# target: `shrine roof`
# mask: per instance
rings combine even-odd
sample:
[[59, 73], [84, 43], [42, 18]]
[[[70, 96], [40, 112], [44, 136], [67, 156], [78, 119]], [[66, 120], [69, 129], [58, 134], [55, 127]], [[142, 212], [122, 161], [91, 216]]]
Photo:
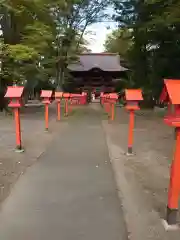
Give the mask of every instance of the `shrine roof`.
[[70, 71], [79, 72], [89, 71], [93, 69], [99, 69], [103, 71], [112, 72], [120, 72], [129, 70], [125, 68], [120, 65], [120, 56], [116, 54], [112, 53], [84, 53], [86, 54], [81, 54], [79, 57], [79, 61], [76, 63], [74, 63], [69, 65], [68, 68]]

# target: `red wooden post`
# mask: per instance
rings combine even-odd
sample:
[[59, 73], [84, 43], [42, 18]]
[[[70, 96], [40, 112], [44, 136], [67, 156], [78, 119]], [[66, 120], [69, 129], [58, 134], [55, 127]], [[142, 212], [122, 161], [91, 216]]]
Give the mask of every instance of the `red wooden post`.
[[49, 126], [49, 105], [47, 102], [45, 105], [45, 128], [48, 132]]
[[111, 120], [114, 121], [115, 113], [115, 105], [118, 100], [118, 94], [116, 93], [110, 93], [109, 96], [109, 100], [111, 107]]
[[41, 98], [43, 98], [43, 101], [42, 101], [45, 105], [45, 130], [48, 131], [49, 127], [49, 108], [50, 100], [52, 96], [52, 91], [46, 90], [42, 90], [41, 93]]
[[[180, 93], [180, 80], [166, 80], [164, 81], [165, 85], [161, 95], [160, 100], [162, 102], [167, 102], [169, 105], [167, 116], [165, 116], [164, 120], [166, 124], [175, 127], [176, 131], [175, 130], [176, 136], [176, 143], [174, 155], [171, 167], [170, 176], [170, 181], [168, 195], [167, 214], [166, 219], [168, 227], [172, 228], [177, 227], [177, 220], [178, 206], [180, 194]], [[173, 106], [174, 104], [174, 108], [170, 107], [170, 105]]]
[[132, 148], [133, 150], [133, 143], [134, 127], [134, 121], [135, 123], [134, 114], [134, 110], [130, 110], [129, 113], [129, 126], [128, 141], [128, 154], [132, 154], [133, 153]]
[[109, 98], [109, 94], [104, 94], [104, 103], [105, 111], [108, 115], [109, 118], [110, 115], [110, 111], [111, 111], [110, 107]]
[[111, 120], [114, 121], [115, 111], [115, 104], [113, 102], [111, 105]]
[[61, 119], [61, 102], [59, 101], [57, 101], [57, 120], [60, 121]]
[[68, 116], [69, 108], [68, 110], [69, 105], [68, 107], [68, 102], [70, 97], [70, 93], [65, 93], [64, 92], [63, 97], [65, 101], [65, 109], [64, 107], [65, 111], [64, 115], [67, 117]]
[[177, 127], [176, 130], [176, 144], [175, 148], [174, 157], [171, 167], [170, 178], [169, 190], [168, 195], [168, 199], [167, 218], [168, 224], [173, 224], [173, 225], [177, 223], [177, 215], [179, 204], [180, 186], [180, 127]]
[[18, 152], [22, 152], [24, 151], [22, 147], [21, 132], [20, 115], [20, 107], [22, 106], [21, 102], [21, 98], [24, 90], [24, 87], [23, 87], [12, 86], [8, 87], [5, 97], [6, 98], [10, 98], [10, 102], [8, 106], [13, 108], [14, 110], [15, 125], [16, 137], [16, 151]]
[[127, 104], [126, 103], [126, 108], [129, 112], [129, 125], [128, 142], [128, 148], [127, 155], [132, 155], [133, 153], [133, 141], [135, 117], [135, 110], [139, 110], [138, 102], [143, 100], [142, 94], [142, 90], [140, 89], [126, 89], [125, 92], [125, 97]]
[[15, 108], [14, 111], [15, 120], [16, 132], [16, 141], [17, 149], [21, 149], [22, 148], [21, 137], [21, 132], [20, 119], [20, 115], [19, 108]]
[[68, 109], [69, 111], [68, 106], [68, 99], [65, 99], [65, 116], [68, 116]]
[[60, 121], [61, 119], [61, 101], [63, 94], [63, 92], [55, 92], [55, 97], [57, 104], [57, 120]]

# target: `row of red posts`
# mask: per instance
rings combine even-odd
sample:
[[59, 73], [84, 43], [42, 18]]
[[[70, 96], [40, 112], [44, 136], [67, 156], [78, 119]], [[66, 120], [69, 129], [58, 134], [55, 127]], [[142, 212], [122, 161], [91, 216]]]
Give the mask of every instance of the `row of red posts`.
[[[164, 82], [164, 87], [161, 94], [160, 99], [160, 103], [166, 103], [168, 107], [168, 111], [166, 116], [164, 117], [164, 121], [166, 124], [175, 128], [176, 138], [175, 149], [173, 159], [171, 166], [170, 175], [170, 183], [169, 185], [168, 196], [167, 213], [166, 218], [163, 222], [165, 226], [166, 230], [176, 229], [178, 228], [177, 221], [177, 217], [179, 204], [180, 190], [180, 80], [176, 80], [166, 79]], [[139, 105], [139, 101], [143, 101], [142, 90], [140, 89], [126, 89], [123, 97], [126, 101], [126, 108], [129, 113], [129, 122], [128, 145], [128, 150], [127, 155], [132, 155], [133, 151], [132, 152], [133, 140], [133, 135], [135, 115], [135, 111], [140, 109]], [[112, 121], [114, 118], [114, 113], [115, 105], [118, 100], [118, 95], [115, 93], [107, 94], [101, 93], [101, 102], [105, 110], [108, 114]]]
[[[16, 152], [23, 152], [24, 150], [22, 146], [21, 134], [20, 113], [20, 109], [22, 106], [22, 97], [23, 95], [24, 87], [16, 86], [11, 86], [7, 88], [7, 93], [6, 91], [5, 98], [11, 99], [8, 106], [12, 108], [13, 108], [14, 112], [15, 123], [16, 133]], [[57, 120], [60, 121], [61, 119], [61, 101], [64, 100], [65, 106], [64, 105], [64, 110], [65, 116], [68, 116], [69, 111], [71, 111], [71, 107], [69, 106], [78, 105], [83, 105], [87, 103], [87, 93], [77, 94], [66, 93], [60, 92], [55, 92], [55, 97], [57, 105]], [[45, 130], [48, 131], [49, 127], [49, 105], [51, 104], [52, 94], [53, 96], [53, 91], [49, 90], [42, 90], [41, 93], [42, 103], [44, 104], [45, 108]]]
[[[133, 153], [133, 137], [134, 125], [135, 111], [140, 109], [138, 103], [143, 100], [142, 91], [141, 89], [126, 89], [123, 98], [125, 98], [126, 102], [126, 108], [129, 112], [129, 124], [128, 143], [128, 148], [127, 155], [132, 155]], [[111, 119], [113, 121], [115, 118], [115, 106], [117, 102], [119, 99], [119, 97], [117, 93], [113, 93], [105, 94], [101, 93], [101, 102], [104, 107], [105, 111]]]
[[[175, 128], [176, 136], [176, 145], [173, 159], [171, 167], [169, 188], [168, 195], [167, 217], [165, 222], [167, 226], [172, 228], [176, 227], [177, 222], [178, 204], [180, 193], [180, 80], [171, 80], [167, 79], [169, 80], [164, 80], [164, 87], [162, 93], [160, 97], [160, 102], [164, 102], [168, 104], [168, 112], [164, 119], [165, 123]], [[139, 101], [143, 101], [142, 93], [142, 89], [126, 89], [124, 97], [126, 101], [126, 108], [129, 113], [129, 122], [128, 145], [128, 155], [132, 155], [134, 120], [134, 115], [135, 111], [140, 109], [139, 106]], [[9, 107], [11, 107], [14, 109], [14, 113], [16, 126], [16, 143], [18, 151], [23, 151], [22, 146], [21, 140], [20, 119], [20, 114], [19, 112], [22, 105], [21, 101], [23, 93], [24, 87], [19, 87], [12, 86], [8, 88], [5, 97], [10, 99]], [[65, 115], [68, 116], [69, 107], [69, 103], [74, 104], [86, 104], [87, 98], [87, 93], [79, 94], [72, 94], [68, 93], [56, 92], [55, 97], [57, 104], [57, 119], [60, 120], [61, 118], [61, 100], [64, 99], [65, 103]], [[118, 100], [118, 95], [115, 93], [105, 94], [101, 93], [101, 102], [105, 110], [111, 118], [111, 120], [114, 120], [115, 114], [115, 105]], [[52, 91], [42, 90], [41, 96], [45, 105], [45, 122], [46, 130], [48, 130], [49, 112], [49, 104], [51, 103]]]

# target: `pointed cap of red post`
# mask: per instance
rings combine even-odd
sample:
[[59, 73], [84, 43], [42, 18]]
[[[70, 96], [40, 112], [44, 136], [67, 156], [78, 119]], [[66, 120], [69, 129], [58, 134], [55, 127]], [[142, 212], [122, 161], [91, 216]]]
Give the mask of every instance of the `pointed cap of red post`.
[[20, 86], [9, 86], [7, 89], [7, 91], [5, 95], [5, 98], [20, 98], [22, 96], [24, 89], [24, 87]]
[[7, 89], [7, 91], [5, 95], [5, 98], [10, 98], [11, 100], [9, 104], [8, 105], [8, 106], [13, 108], [17, 108], [21, 107], [22, 104], [21, 104], [20, 100], [22, 96], [24, 89], [24, 87], [20, 86], [9, 86]]
[[127, 101], [141, 101], [143, 100], [142, 91], [141, 89], [126, 89], [125, 92], [125, 97]]
[[129, 110], [139, 110], [138, 102], [143, 100], [142, 91], [141, 89], [126, 89], [125, 92], [125, 98], [127, 102], [126, 109]]
[[42, 90], [41, 93], [41, 98], [45, 99], [43, 101], [44, 104], [50, 104], [50, 99], [52, 96], [52, 90]]
[[44, 98], [51, 98], [52, 94], [52, 91], [50, 90], [42, 90], [41, 93], [41, 97]]
[[63, 98], [70, 98], [70, 93], [63, 93]]
[[63, 92], [55, 92], [55, 97], [56, 99], [64, 97], [63, 96]]

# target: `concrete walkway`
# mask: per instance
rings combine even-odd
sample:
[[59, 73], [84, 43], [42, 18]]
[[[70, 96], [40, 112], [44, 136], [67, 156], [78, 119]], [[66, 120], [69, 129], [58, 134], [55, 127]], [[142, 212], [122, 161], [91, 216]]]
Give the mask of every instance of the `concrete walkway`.
[[37, 163], [27, 170], [26, 174], [20, 178], [11, 193], [2, 206], [0, 213], [0, 239], [5, 240], [106, 240], [127, 240], [127, 235], [119, 200], [117, 196], [116, 187], [113, 175], [109, 161], [108, 152], [103, 131], [101, 125], [101, 121], [100, 114], [95, 110], [89, 109], [84, 112], [69, 118], [69, 126], [63, 135], [58, 136]]

